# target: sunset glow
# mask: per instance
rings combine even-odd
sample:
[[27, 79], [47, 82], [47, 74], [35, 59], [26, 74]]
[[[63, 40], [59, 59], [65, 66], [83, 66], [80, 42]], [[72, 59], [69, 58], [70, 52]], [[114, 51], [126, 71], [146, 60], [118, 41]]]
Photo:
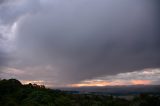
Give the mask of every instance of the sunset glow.
[[99, 86], [134, 85], [139, 85], [143, 84], [148, 85], [160, 85], [160, 45], [159, 17], [159, 1], [131, 0], [127, 0], [124, 2], [112, 0], [36, 0], [0, 0], [0, 79], [7, 79], [14, 78], [23, 82], [24, 84], [31, 83], [43, 84], [50, 87], [63, 87]]
[[135, 85], [146, 85], [151, 84], [151, 81], [147, 80], [132, 80], [131, 82]]
[[86, 87], [99, 86], [99, 87], [102, 86], [114, 86], [129, 85], [147, 85], [152, 83], [152, 81], [146, 80], [131, 80], [127, 81], [121, 80], [116, 80], [111, 82], [103, 81], [86, 81], [76, 84], [72, 84], [68, 86], [73, 87]]
[[101, 81], [90, 81], [89, 83], [85, 83], [73, 84], [72, 84], [68, 86], [74, 87], [78, 87], [91, 86], [109, 86], [111, 84], [109, 82]]
[[35, 84], [33, 83], [40, 85], [44, 85], [44, 81], [42, 80], [22, 80], [20, 81], [24, 84], [29, 84], [30, 83]]
[[144, 106], [160, 106], [160, 13], [160, 0], [0, 0], [0, 106], [73, 106]]

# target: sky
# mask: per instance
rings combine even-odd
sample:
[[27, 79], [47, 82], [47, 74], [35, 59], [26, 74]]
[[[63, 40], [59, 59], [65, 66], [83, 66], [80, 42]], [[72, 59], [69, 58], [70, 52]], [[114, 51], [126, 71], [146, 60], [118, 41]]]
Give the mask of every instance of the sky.
[[43, 84], [49, 87], [65, 87], [96, 86], [132, 85], [145, 84], [160, 84], [160, 13], [160, 4], [159, 0], [84, 0], [0, 0], [0, 78], [14, 78], [18, 79], [24, 83], [32, 83]]

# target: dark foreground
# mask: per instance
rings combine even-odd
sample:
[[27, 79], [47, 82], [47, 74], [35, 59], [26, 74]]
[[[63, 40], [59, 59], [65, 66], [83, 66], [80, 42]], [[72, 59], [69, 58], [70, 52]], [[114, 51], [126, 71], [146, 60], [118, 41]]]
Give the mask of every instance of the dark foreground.
[[103, 95], [87, 94], [70, 94], [64, 91], [48, 89], [44, 87], [46, 86], [33, 84], [22, 85], [18, 80], [14, 79], [10, 79], [8, 80], [0, 80], [0, 106], [160, 106], [160, 96], [158, 95], [154, 95], [149, 93], [145, 93], [137, 95], [136, 95], [131, 99], [119, 98], [119, 97]]

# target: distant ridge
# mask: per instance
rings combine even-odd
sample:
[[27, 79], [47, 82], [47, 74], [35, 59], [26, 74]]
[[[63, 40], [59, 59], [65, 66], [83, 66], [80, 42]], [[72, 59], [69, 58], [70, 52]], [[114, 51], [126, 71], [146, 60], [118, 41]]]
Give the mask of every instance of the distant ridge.
[[148, 93], [158, 93], [159, 95], [160, 91], [160, 85], [126, 85], [128, 86], [124, 85], [126, 86], [112, 86], [96, 87], [75, 87], [71, 88], [73, 87], [64, 88], [60, 88], [61, 90], [72, 91], [87, 92], [97, 92], [107, 94], [133, 94]]

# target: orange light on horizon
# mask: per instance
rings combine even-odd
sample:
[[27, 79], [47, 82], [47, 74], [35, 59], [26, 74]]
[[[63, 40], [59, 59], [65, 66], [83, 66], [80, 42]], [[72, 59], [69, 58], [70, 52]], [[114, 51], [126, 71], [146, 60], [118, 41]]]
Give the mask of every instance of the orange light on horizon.
[[128, 80], [130, 81], [122, 80], [117, 80], [109, 82], [107, 81], [100, 81], [93, 80], [89, 81], [84, 81], [80, 83], [67, 85], [70, 87], [90, 87], [95, 86], [99, 87], [106, 86], [115, 86], [130, 85], [147, 85], [151, 84], [151, 81], [149, 80]]
[[40, 85], [44, 85], [44, 81], [42, 80], [22, 80], [20, 81], [24, 84], [29, 84], [30, 83], [34, 84], [35, 83]]
[[87, 82], [75, 84], [68, 85], [71, 87], [85, 87], [98, 86], [109, 86], [110, 84], [110, 82], [102, 81], [89, 81]]
[[133, 80], [130, 82], [134, 85], [147, 85], [151, 84], [151, 81], [149, 80]]
[[93, 80], [89, 81], [85, 81], [80, 83], [68, 85], [71, 87], [90, 87], [95, 86], [99, 87], [108, 86], [115, 86], [122, 85], [126, 85], [126, 82], [125, 81], [117, 80], [111, 82], [102, 80]]

